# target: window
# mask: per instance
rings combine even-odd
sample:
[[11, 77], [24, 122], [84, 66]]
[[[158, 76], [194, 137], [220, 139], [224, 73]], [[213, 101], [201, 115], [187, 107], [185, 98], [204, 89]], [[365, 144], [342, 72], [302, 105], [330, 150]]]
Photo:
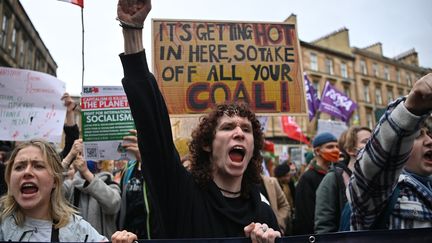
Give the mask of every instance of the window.
[[363, 75], [367, 75], [367, 68], [365, 60], [360, 60], [360, 71]]
[[412, 87], [412, 78], [410, 73], [406, 73], [406, 77], [407, 85], [410, 87]]
[[375, 77], [379, 77], [379, 68], [377, 63], [373, 63], [372, 70], [373, 68], [373, 74]]
[[6, 48], [7, 42], [8, 33], [9, 17], [6, 13], [3, 17], [2, 23], [0, 36], [1, 40], [1, 47]]
[[348, 78], [348, 74], [347, 65], [346, 63], [341, 63], [341, 67], [340, 65], [341, 71], [341, 76], [344, 78]]
[[345, 94], [345, 95], [351, 98], [350, 86], [349, 85], [345, 85], [343, 86], [343, 90]]
[[390, 77], [389, 68], [390, 67], [386, 66], [384, 68], [384, 79], [386, 80], [390, 80]]
[[27, 48], [28, 43], [27, 42], [27, 38], [24, 36], [22, 36], [22, 40], [19, 42], [19, 46], [18, 51], [19, 52], [18, 57], [18, 63], [19, 67], [24, 68], [25, 60], [25, 55], [24, 50], [28, 49]]
[[376, 104], [381, 105], [382, 105], [382, 94], [381, 87], [376, 87], [375, 92], [376, 100]]
[[310, 53], [310, 66], [311, 70], [318, 71], [318, 62], [317, 55], [314, 53]]
[[41, 55], [39, 51], [37, 51], [35, 55], [35, 63], [34, 70], [39, 71], [41, 71], [42, 64]]
[[320, 98], [321, 98], [321, 92], [319, 82], [318, 80], [313, 80], [312, 84], [315, 89], [317, 93], [317, 97]]
[[28, 41], [27, 55], [26, 60], [26, 69], [33, 69], [34, 52], [33, 43], [30, 41]]
[[373, 126], [373, 119], [372, 112], [369, 110], [367, 110], [366, 113], [366, 123], [367, 127], [371, 128], [372, 130]]
[[363, 89], [364, 101], [366, 102], [370, 102], [370, 97], [369, 88], [369, 84], [365, 83], [364, 82]]
[[404, 92], [403, 89], [398, 89], [399, 97], [400, 97], [404, 96]]
[[16, 57], [17, 47], [17, 42], [18, 30], [16, 26], [15, 26], [12, 31], [10, 53], [12, 58], [15, 58]]
[[389, 86], [388, 88], [387, 86], [387, 103], [389, 103], [393, 101], [394, 100], [393, 89], [393, 88]]
[[396, 79], [397, 83], [401, 83], [401, 71], [398, 69], [397, 68], [396, 75]]
[[334, 73], [333, 66], [333, 60], [332, 60], [328, 58], [326, 58], [325, 63], [326, 68], [326, 72], [331, 75], [335, 74]]

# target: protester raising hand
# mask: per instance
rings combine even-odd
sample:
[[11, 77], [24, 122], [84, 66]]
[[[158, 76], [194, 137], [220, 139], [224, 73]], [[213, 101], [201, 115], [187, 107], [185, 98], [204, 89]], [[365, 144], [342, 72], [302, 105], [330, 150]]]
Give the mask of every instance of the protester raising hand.
[[194, 130], [189, 148], [194, 163], [190, 173], [182, 166], [173, 141], [168, 111], [154, 75], [149, 71], [142, 42], [142, 32], [143, 24], [151, 9], [151, 1], [133, 1], [119, 0], [117, 12], [120, 25], [123, 29], [124, 45], [124, 53], [120, 55], [125, 75], [122, 81], [125, 92], [128, 98], [137, 133], [139, 150], [141, 154], [141, 172], [151, 194], [152, 203], [157, 206], [153, 218], [157, 219], [161, 231], [153, 238], [173, 238], [250, 237], [253, 242], [274, 242], [275, 238], [281, 236], [275, 215], [269, 205], [261, 199], [259, 187], [262, 157], [260, 151], [263, 145], [263, 135], [259, 121], [248, 105], [241, 103], [218, 105], [213, 111], [203, 116], [198, 127]]
[[117, 10], [118, 19], [124, 27], [129, 27], [142, 28], [144, 21], [151, 9], [151, 0], [132, 0], [134, 1], [126, 0], [119, 0]]
[[416, 115], [422, 115], [428, 112], [432, 109], [432, 73], [430, 73], [420, 79], [416, 82], [408, 95], [405, 103], [405, 107], [411, 112]]

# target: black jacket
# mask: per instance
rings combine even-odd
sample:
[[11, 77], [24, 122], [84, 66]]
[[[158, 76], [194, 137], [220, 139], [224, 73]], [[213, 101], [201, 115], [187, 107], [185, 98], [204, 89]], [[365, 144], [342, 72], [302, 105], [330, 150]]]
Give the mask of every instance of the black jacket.
[[261, 201], [258, 187], [251, 191], [250, 200], [237, 199], [231, 200], [224, 197], [213, 182], [209, 184], [207, 190], [202, 190], [195, 182], [191, 174], [187, 172], [181, 164], [179, 156], [173, 142], [169, 117], [167, 108], [156, 81], [148, 68], [144, 52], [128, 55], [121, 55], [124, 72], [123, 86], [127, 96], [138, 133], [139, 147], [142, 159], [142, 170], [146, 181], [154, 200], [153, 215], [159, 219], [163, 227], [163, 233], [159, 238], [188, 238], [237, 237], [244, 236], [243, 228], [252, 222], [268, 223], [269, 227], [277, 229], [278, 225], [275, 217], [269, 205]]
[[314, 221], [315, 209], [316, 191], [321, 181], [325, 175], [322, 173], [314, 169], [309, 169], [301, 176], [297, 185], [296, 190], [295, 213], [295, 219], [293, 225], [295, 235], [314, 234]]

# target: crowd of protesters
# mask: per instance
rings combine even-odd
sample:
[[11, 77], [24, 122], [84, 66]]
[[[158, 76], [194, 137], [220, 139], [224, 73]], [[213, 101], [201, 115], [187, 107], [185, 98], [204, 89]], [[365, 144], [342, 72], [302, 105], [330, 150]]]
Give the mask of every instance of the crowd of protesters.
[[120, 56], [125, 75], [122, 83], [129, 101], [136, 128], [124, 137], [123, 147], [134, 154], [137, 159], [121, 162], [121, 168], [114, 169], [115, 161], [86, 161], [83, 157], [83, 145], [75, 119], [77, 105], [67, 93], [61, 97], [67, 110], [64, 127], [65, 143], [61, 153], [46, 141], [36, 139], [18, 142], [0, 141], [1, 196], [0, 203], [0, 241], [57, 241], [92, 242], [96, 241], [131, 242], [138, 239], [250, 237], [253, 242], [273, 242], [279, 237], [294, 235], [309, 235], [347, 230], [402, 229], [432, 227], [432, 74], [427, 75], [417, 81], [408, 95], [392, 102], [375, 128], [351, 126], [338, 138], [328, 132], [317, 134], [312, 141], [311, 151], [304, 155], [308, 165], [303, 168], [297, 161], [285, 160], [279, 162], [270, 143], [264, 139], [259, 120], [245, 103], [222, 104], [202, 117], [196, 129], [192, 132], [188, 155], [181, 159], [174, 145], [167, 107], [153, 75], [149, 70], [142, 41], [142, 26], [151, 8], [150, 0], [134, 2], [119, 0], [117, 12], [124, 38], [124, 52]]

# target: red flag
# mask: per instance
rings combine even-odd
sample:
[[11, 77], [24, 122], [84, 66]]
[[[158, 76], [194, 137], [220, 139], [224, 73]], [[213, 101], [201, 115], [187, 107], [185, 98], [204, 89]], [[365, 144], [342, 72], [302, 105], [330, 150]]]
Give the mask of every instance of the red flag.
[[67, 2], [80, 6], [82, 9], [84, 6], [84, 0], [58, 0], [61, 1]]
[[282, 115], [281, 120], [283, 131], [289, 138], [299, 141], [306, 144], [310, 145], [310, 143], [306, 137], [302, 132], [301, 129], [292, 117], [287, 116], [283, 116]]

